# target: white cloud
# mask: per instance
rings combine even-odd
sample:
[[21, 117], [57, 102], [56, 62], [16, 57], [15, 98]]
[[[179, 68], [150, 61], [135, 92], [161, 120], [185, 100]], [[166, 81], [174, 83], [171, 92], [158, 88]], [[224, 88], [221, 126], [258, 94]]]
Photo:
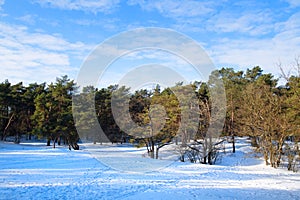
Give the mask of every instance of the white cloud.
[[213, 8], [214, 3], [207, 1], [197, 1], [191, 0], [192, 1], [165, 0], [158, 0], [148, 1], [150, 0], [143, 1], [135, 0], [131, 0], [127, 2], [130, 5], [138, 5], [143, 9], [149, 11], [156, 10], [166, 17], [177, 18], [197, 17], [205, 15], [214, 11]]
[[16, 26], [0, 23], [0, 81], [7, 79], [12, 82], [24, 81], [25, 83], [38, 82], [48, 82], [55, 81], [56, 77], [67, 74], [73, 76], [75, 71], [79, 69], [79, 66], [72, 66], [72, 59], [82, 59], [85, 57], [91, 48], [79, 42], [75, 43], [71, 43], [58, 36], [38, 33], [30, 33], [25, 26]]
[[99, 26], [106, 30], [107, 31], [115, 31], [120, 29], [120, 26], [119, 28], [118, 24], [120, 21], [120, 19], [114, 18], [103, 19], [99, 20], [87, 18], [83, 19], [70, 20], [71, 22], [81, 26]]
[[254, 4], [248, 1], [244, 2], [242, 1], [230, 1], [226, 0], [216, 1], [206, 0], [202, 1], [188, 0], [190, 1], [170, 0], [152, 0], [154, 1], [146, 0], [142, 1], [138, 0], [129, 0], [128, 5], [139, 5], [144, 11], [158, 11], [163, 16], [173, 19], [175, 22], [171, 27], [184, 32], [193, 32], [197, 33], [202, 32], [213, 31], [219, 33], [246, 33], [252, 36], [271, 32], [274, 21], [273, 11], [271, 10], [261, 3], [257, 2]]
[[222, 12], [218, 14], [211, 18], [208, 22], [208, 29], [216, 32], [220, 32], [224, 33], [233, 32], [245, 33], [251, 35], [260, 35], [271, 32], [274, 28], [273, 29], [274, 26], [272, 22], [272, 18], [271, 13], [266, 10], [262, 11], [253, 11], [245, 13], [234, 13], [226, 11], [227, 12]]
[[31, 15], [28, 14], [17, 18], [17, 20], [24, 22], [31, 25], [35, 24], [35, 17]]
[[119, 0], [35, 0], [35, 2], [36, 2], [43, 6], [47, 6], [68, 10], [82, 10], [87, 12], [98, 13], [96, 12], [110, 13], [118, 6], [119, 2]]
[[266, 72], [279, 76], [280, 72], [279, 68], [277, 65], [280, 61], [285, 71], [289, 71], [295, 58], [300, 55], [300, 12], [290, 17], [286, 22], [277, 24], [276, 26], [280, 27], [274, 37], [267, 39], [255, 39], [251, 38], [243, 39], [225, 39], [219, 40], [217, 44], [211, 47], [210, 55], [218, 66], [219, 67], [237, 65], [242, 69], [251, 68], [258, 65], [262, 67]]

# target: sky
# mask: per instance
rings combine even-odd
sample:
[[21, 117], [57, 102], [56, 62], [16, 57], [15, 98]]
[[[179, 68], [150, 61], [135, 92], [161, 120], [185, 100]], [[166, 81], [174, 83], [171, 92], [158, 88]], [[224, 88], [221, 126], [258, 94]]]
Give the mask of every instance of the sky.
[[[229, 67], [239, 70], [260, 66], [267, 73], [271, 73], [278, 77], [280, 76], [279, 64], [287, 72], [293, 73], [293, 68], [295, 61], [300, 55], [300, 0], [250, 0], [246, 1], [226, 0], [215, 1], [211, 0], [198, 1], [194, 0], [179, 1], [175, 0], [84, 0], [0, 0], [0, 82], [8, 80], [14, 84], [21, 81], [25, 84], [36, 82], [54, 82], [56, 78], [65, 75], [76, 80], [81, 68], [88, 57], [97, 46], [112, 37], [124, 32], [139, 28], [151, 27], [166, 28], [185, 35], [194, 40], [204, 49], [216, 68]], [[138, 64], [161, 63], [171, 67], [191, 81], [197, 79], [194, 73], [183, 60], [166, 52], [146, 50], [138, 52], [131, 52], [120, 58], [110, 66], [100, 80], [102, 86], [118, 83], [124, 76]]]

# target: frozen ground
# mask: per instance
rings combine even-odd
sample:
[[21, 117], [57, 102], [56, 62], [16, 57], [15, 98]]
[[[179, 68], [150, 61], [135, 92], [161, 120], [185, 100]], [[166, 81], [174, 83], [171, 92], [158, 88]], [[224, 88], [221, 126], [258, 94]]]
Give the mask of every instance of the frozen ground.
[[[152, 161], [148, 163], [148, 159], [142, 157], [143, 149], [135, 150], [127, 145], [110, 147], [103, 145], [97, 150], [91, 144], [78, 151], [69, 151], [65, 146], [54, 149], [37, 143], [25, 143], [18, 145], [0, 142], [0, 199], [70, 199], [74, 200], [89, 199], [214, 199], [290, 199], [300, 199], [300, 173], [289, 172], [284, 169], [274, 169], [264, 165], [263, 161], [254, 157], [248, 143], [240, 137], [237, 144], [237, 154], [231, 154], [228, 149], [221, 162], [214, 166], [176, 162], [165, 163], [161, 168], [161, 161]], [[157, 171], [142, 172], [143, 165], [153, 167]], [[97, 151], [97, 155], [86, 150]], [[159, 170], [156, 166], [160, 166]]]

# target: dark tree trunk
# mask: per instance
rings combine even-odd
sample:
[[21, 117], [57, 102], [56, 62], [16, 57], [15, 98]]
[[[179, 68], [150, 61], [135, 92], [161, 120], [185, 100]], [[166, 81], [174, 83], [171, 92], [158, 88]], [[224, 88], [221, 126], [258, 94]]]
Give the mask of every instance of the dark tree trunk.
[[203, 159], [202, 165], [203, 164], [207, 164], [207, 157], [206, 155]]
[[180, 161], [183, 162], [185, 162], [184, 155], [181, 155], [180, 157]]
[[57, 140], [58, 145], [60, 146], [61, 144], [61, 136], [59, 136]]
[[212, 154], [210, 150], [208, 153], [208, 164], [211, 165], [212, 165]]
[[56, 143], [57, 143], [59, 139], [60, 138], [56, 136], [55, 138], [54, 136], [53, 143], [53, 148], [56, 148]]
[[49, 137], [47, 140], [47, 146], [50, 146], [51, 140]]
[[155, 159], [154, 158], [154, 155], [155, 147], [153, 139], [151, 137], [151, 158]]
[[237, 152], [236, 151], [235, 142], [235, 137], [233, 133], [232, 138], [232, 145], [233, 153]]
[[75, 150], [79, 150], [79, 145], [77, 143], [73, 143], [71, 144], [73, 149]]
[[235, 153], [235, 144], [234, 129], [233, 131], [234, 127], [234, 114], [233, 103], [232, 94], [231, 97], [231, 110], [232, 108], [231, 113], [230, 129], [232, 138], [232, 145], [233, 153]]
[[145, 142], [148, 154], [150, 153], [150, 151], [148, 143], [145, 139], [144, 142]]
[[[155, 157], [154, 152], [155, 154], [154, 150], [155, 152], [155, 145], [153, 139], [154, 138], [148, 138], [147, 141], [146, 146], [147, 144], [148, 154], [149, 156], [154, 159]], [[149, 146], [149, 150], [148, 148]]]

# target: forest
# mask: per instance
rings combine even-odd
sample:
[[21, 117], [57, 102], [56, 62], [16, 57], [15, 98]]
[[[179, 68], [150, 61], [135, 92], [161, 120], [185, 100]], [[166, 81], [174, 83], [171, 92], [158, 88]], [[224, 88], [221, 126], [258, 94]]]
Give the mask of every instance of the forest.
[[[226, 114], [221, 135], [217, 136], [213, 134], [209, 135], [208, 131], [212, 118], [212, 101], [210, 91], [210, 82], [194, 82], [187, 85], [176, 83], [173, 87], [161, 88], [158, 84], [153, 90], [143, 89], [133, 92], [125, 86], [113, 85], [106, 88], [97, 88], [90, 86], [80, 89], [74, 81], [65, 76], [56, 79], [55, 83], [45, 84], [32, 83], [26, 86], [21, 82], [13, 85], [7, 79], [0, 84], [0, 137], [3, 141], [13, 138], [13, 142], [20, 143], [21, 136], [29, 140], [33, 138], [45, 139], [47, 146], [66, 145], [70, 149], [79, 150], [81, 140], [91, 140], [95, 143], [100, 141], [96, 133], [89, 133], [92, 115], [96, 114], [98, 122], [108, 139], [113, 143], [131, 143], [138, 147], [147, 147], [149, 158], [158, 158], [160, 148], [175, 142], [178, 146], [179, 160], [184, 161], [197, 162], [205, 164], [213, 164], [224, 138], [232, 143], [232, 152], [235, 153], [235, 137], [240, 136], [250, 137], [252, 146], [263, 156], [266, 164], [276, 168], [282, 164], [284, 158], [286, 157], [288, 170], [295, 170], [295, 163], [299, 162], [300, 152], [299, 146], [300, 134], [300, 66], [296, 75], [282, 74], [286, 81], [286, 85], [278, 85], [278, 80], [271, 73], [264, 73], [259, 66], [244, 71], [237, 71], [232, 68], [223, 68], [212, 72], [213, 77], [223, 81], [226, 97]], [[112, 99], [115, 94], [120, 98], [129, 95], [129, 111], [131, 119], [137, 124], [147, 127], [142, 130], [132, 128], [132, 134], [128, 134], [120, 128], [120, 123], [126, 124], [126, 120], [116, 123], [112, 108], [125, 106], [116, 104], [112, 107]], [[179, 90], [188, 92], [191, 87], [198, 101], [187, 104], [189, 108], [180, 105], [178, 98], [174, 91]], [[86, 109], [74, 108], [72, 102], [75, 99], [85, 102], [90, 102], [91, 97], [95, 99], [95, 105], [90, 106], [95, 112], [90, 112]], [[182, 123], [184, 109], [194, 110], [191, 117], [197, 117], [197, 124]], [[151, 105], [161, 105], [164, 109], [163, 117], [167, 120], [163, 123], [158, 119], [152, 118], [152, 112], [160, 112], [160, 106], [150, 110]], [[78, 127], [86, 132], [86, 136], [78, 135], [77, 131]], [[73, 109], [81, 110], [74, 115]], [[79, 106], [88, 106], [83, 104]]]

